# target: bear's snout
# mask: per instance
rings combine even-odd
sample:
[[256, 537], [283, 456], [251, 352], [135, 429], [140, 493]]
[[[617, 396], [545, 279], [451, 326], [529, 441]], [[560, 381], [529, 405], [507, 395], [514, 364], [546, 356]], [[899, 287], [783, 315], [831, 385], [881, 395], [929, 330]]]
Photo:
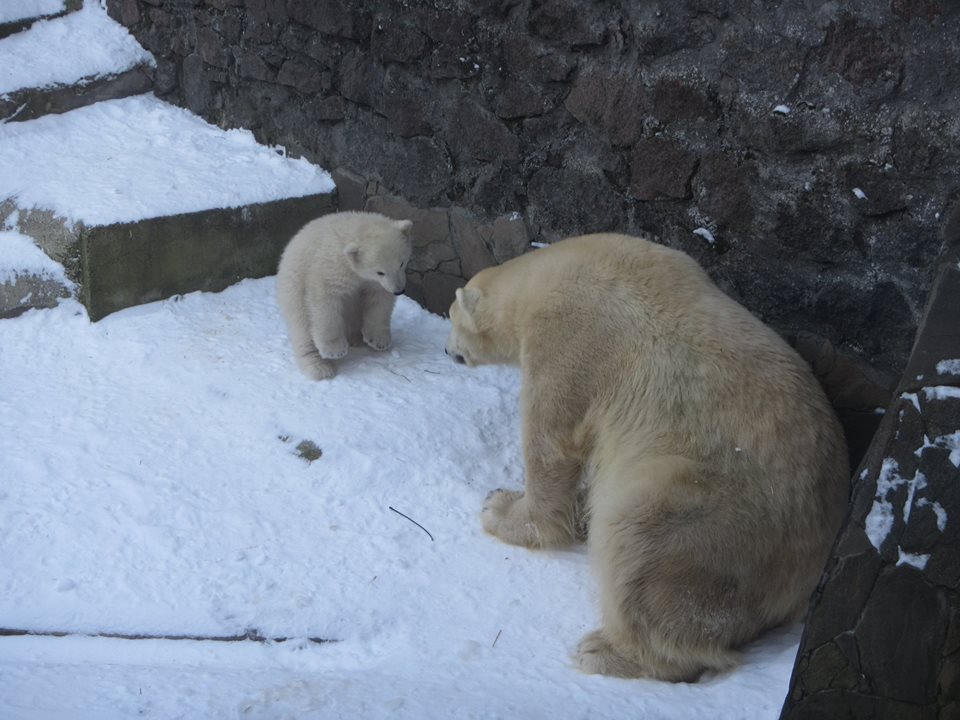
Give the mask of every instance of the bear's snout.
[[402, 289], [394, 291], [394, 295], [398, 296], [403, 294], [404, 290]]

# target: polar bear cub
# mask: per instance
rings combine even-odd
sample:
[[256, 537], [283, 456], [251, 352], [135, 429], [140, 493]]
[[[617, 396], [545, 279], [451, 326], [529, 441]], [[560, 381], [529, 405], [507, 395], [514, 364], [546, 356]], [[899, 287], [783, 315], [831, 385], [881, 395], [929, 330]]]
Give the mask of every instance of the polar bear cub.
[[291, 240], [280, 258], [277, 277], [278, 301], [286, 322], [296, 361], [305, 375], [315, 380], [332, 379], [336, 371], [333, 361], [346, 355], [349, 346], [364, 343], [377, 350], [387, 349], [391, 343], [390, 321], [396, 295], [402, 294], [405, 284], [405, 272], [412, 250], [410, 235], [411, 221], [390, 219], [378, 213], [362, 212], [338, 212], [308, 222]]
[[847, 504], [848, 470], [843, 434], [836, 417], [807, 365], [781, 338], [717, 288], [690, 256], [643, 239], [612, 234], [571, 238], [477, 273], [453, 301], [447, 353], [468, 366], [502, 362], [520, 366], [525, 492], [498, 490], [490, 494], [480, 516], [485, 530], [505, 542], [534, 548], [559, 546], [573, 541], [579, 520], [578, 484], [585, 483], [589, 549], [600, 588], [602, 627], [582, 639], [575, 659], [584, 672], [683, 681], [736, 664], [736, 649], [765, 630], [801, 616], [818, 581]]

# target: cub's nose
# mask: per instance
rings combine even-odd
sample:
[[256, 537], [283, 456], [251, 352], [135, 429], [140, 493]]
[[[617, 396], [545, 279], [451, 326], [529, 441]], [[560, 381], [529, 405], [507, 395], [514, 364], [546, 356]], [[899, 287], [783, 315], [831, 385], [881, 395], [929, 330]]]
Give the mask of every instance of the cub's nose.
[[403, 294], [404, 291], [402, 289], [394, 292], [394, 295], [398, 296]]

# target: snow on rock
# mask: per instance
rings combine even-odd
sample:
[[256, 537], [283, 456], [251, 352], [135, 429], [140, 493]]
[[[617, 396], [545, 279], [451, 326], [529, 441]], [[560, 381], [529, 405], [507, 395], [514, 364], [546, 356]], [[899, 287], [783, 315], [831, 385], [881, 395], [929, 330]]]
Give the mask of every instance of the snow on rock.
[[935, 437], [931, 444], [934, 446], [948, 449], [951, 451], [949, 456], [952, 463], [960, 469], [960, 430], [951, 434]]
[[924, 570], [930, 557], [930, 554], [916, 554], [903, 551], [902, 548], [898, 548], [898, 555], [897, 566], [908, 565], [919, 570]]
[[923, 388], [924, 397], [928, 400], [960, 399], [960, 387], [948, 386], [934, 386]]
[[886, 499], [887, 492], [902, 481], [898, 473], [899, 467], [896, 461], [887, 457], [882, 464], [880, 474], [877, 481], [877, 489], [874, 502], [865, 520], [865, 530], [868, 538], [875, 549], [879, 552], [884, 542], [892, 529], [894, 520], [892, 503]]
[[125, 28], [110, 18], [99, 3], [88, 0], [82, 9], [59, 18], [38, 22], [27, 30], [0, 40], [0, 95], [22, 89], [74, 84], [79, 80], [120, 73], [141, 64], [155, 64], [152, 55], [141, 47]]
[[863, 190], [859, 188], [853, 188], [852, 193], [860, 200], [866, 200], [867, 197]]
[[780, 114], [785, 115], [790, 114], [791, 110], [789, 106], [781, 104], [773, 108], [772, 112], [776, 114]]
[[45, 116], [28, 122], [0, 124], [0, 167], [17, 168], [17, 172], [0, 173], [0, 199], [15, 197], [20, 208], [44, 208], [70, 220], [99, 225], [225, 207], [232, 207], [331, 191], [334, 186], [329, 174], [305, 160], [286, 158], [281, 150], [260, 145], [247, 130], [222, 130], [187, 111], [162, 102], [150, 94], [135, 97], [101, 102], [60, 115]]
[[[268, 637], [337, 639], [322, 645], [295, 639], [277, 644], [112, 639], [93, 637], [0, 637], [0, 717], [124, 718], [129, 717], [374, 718], [507, 717], [766, 719], [778, 716], [796, 654], [798, 629], [773, 632], [746, 648], [741, 668], [690, 685], [581, 675], [569, 659], [578, 639], [600, 622], [596, 588], [584, 546], [540, 553], [508, 546], [482, 533], [478, 514], [486, 494], [497, 487], [522, 488], [518, 372], [511, 368], [465, 369], [443, 355], [449, 323], [401, 297], [395, 311], [393, 352], [352, 349], [331, 382], [310, 382], [296, 369], [275, 300], [275, 279], [242, 281], [220, 294], [195, 294], [120, 311], [92, 325], [76, 301], [0, 323], [0, 612], [4, 626], [95, 633], [231, 635], [254, 629]], [[296, 449], [308, 439], [323, 453], [309, 463]], [[391, 506], [423, 525], [436, 540], [391, 510]]]
[[942, 375], [960, 375], [960, 359], [948, 359], [938, 362], [936, 368], [937, 372]]
[[0, 5], [0, 23], [13, 23], [18, 21], [56, 14], [65, 10], [65, 0], [4, 0]]
[[0, 230], [0, 284], [15, 281], [19, 275], [32, 275], [45, 277], [56, 280], [68, 287], [72, 287], [73, 283], [67, 279], [62, 266], [48, 257], [45, 253], [36, 246], [32, 239], [16, 231]]
[[711, 246], [716, 244], [716, 240], [714, 236], [711, 231], [706, 228], [698, 227], [691, 232], [705, 239]]

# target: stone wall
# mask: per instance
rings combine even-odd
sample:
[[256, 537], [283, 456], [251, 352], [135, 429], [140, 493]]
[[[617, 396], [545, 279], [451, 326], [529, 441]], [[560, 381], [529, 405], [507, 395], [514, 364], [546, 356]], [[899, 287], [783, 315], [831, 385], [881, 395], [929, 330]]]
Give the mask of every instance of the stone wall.
[[648, 2], [540, 0], [109, 0], [110, 11], [157, 57], [156, 93], [225, 126], [251, 127], [263, 142], [282, 144], [337, 173], [344, 207], [387, 207], [400, 214], [417, 214], [421, 242], [411, 282], [412, 293], [434, 311], [444, 311], [456, 286], [484, 266], [523, 251], [529, 242], [600, 230], [649, 231], [694, 255], [725, 289], [782, 332], [812, 332], [881, 370], [898, 372], [907, 358], [938, 251], [940, 218], [960, 192], [960, 64], [960, 5], [946, 0], [876, 0], [772, 2], [768, 0], [652, 0]]
[[803, 720], [821, 718], [868, 718], [872, 720], [946, 720], [960, 716], [960, 443], [960, 211], [947, 227], [945, 246], [927, 308], [911, 357], [889, 410], [856, 476], [849, 518], [841, 532], [823, 578], [812, 600], [782, 720]]

